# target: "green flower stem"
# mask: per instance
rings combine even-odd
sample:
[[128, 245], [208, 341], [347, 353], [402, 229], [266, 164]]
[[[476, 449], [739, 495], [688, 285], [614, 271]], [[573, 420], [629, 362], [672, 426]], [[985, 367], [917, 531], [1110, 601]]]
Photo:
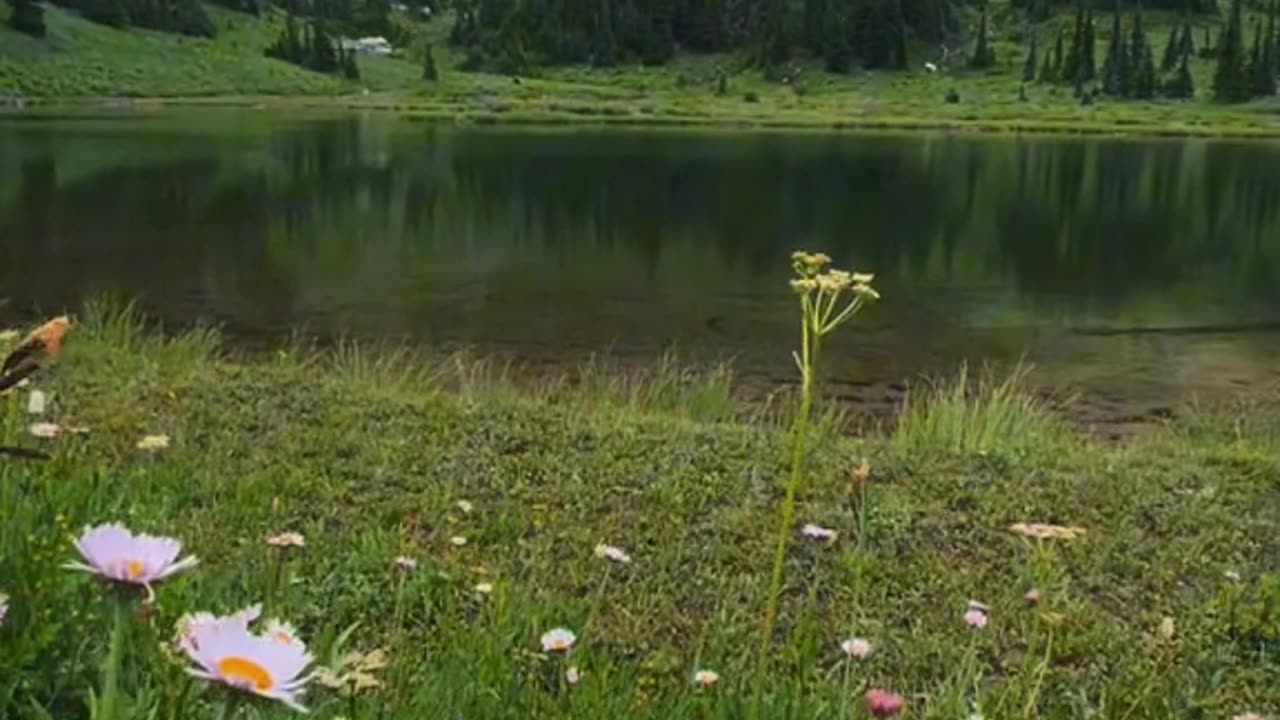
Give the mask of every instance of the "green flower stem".
[[111, 588], [110, 595], [113, 608], [113, 623], [109, 643], [108, 653], [102, 670], [101, 693], [96, 720], [116, 720], [119, 716], [119, 681], [132, 602], [123, 588]]

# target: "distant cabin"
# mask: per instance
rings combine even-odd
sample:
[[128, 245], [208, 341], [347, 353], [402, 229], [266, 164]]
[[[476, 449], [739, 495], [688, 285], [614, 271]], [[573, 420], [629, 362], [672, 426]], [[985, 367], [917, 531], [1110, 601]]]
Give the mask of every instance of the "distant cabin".
[[394, 50], [391, 44], [386, 38], [378, 36], [355, 39], [345, 39], [340, 42], [343, 50], [360, 54], [368, 55], [389, 56], [393, 54]]

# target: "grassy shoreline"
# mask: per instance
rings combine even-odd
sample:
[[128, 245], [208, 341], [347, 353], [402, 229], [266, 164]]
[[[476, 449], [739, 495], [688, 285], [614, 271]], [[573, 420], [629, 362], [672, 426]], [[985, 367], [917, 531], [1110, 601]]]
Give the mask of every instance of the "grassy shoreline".
[[[383, 688], [348, 699], [317, 687], [305, 698], [318, 718], [741, 717], [762, 608], [770, 541], [785, 468], [785, 418], [747, 422], [727, 409], [731, 394], [721, 376], [676, 373], [519, 389], [475, 364], [424, 368], [404, 356], [345, 347], [324, 355], [285, 346], [269, 358], [239, 359], [222, 348], [214, 332], [158, 336], [132, 314], [101, 308], [88, 310], [61, 365], [37, 384], [52, 397], [45, 419], [90, 430], [42, 441], [28, 436], [25, 396], [3, 397], [3, 444], [37, 445], [54, 455], [49, 463], [0, 462], [0, 589], [11, 595], [9, 616], [0, 630], [0, 714], [11, 718], [79, 717], [105, 643], [103, 594], [91, 583], [56, 566], [71, 557], [70, 536], [85, 525], [119, 520], [141, 531], [179, 536], [202, 566], [157, 587], [158, 604], [135, 622], [128, 655], [140, 672], [125, 677], [129, 697], [161, 718], [207, 716], [217, 696], [183, 679], [180, 662], [158, 651], [182, 611], [229, 612], [263, 598], [276, 557], [284, 566], [274, 613], [294, 622], [322, 660], [347, 649], [390, 651]], [[976, 394], [944, 392], [914, 401], [904, 421], [884, 435], [851, 439], [819, 424], [797, 517], [841, 532], [832, 545], [797, 538], [791, 552], [764, 717], [860, 717], [861, 692], [878, 685], [906, 695], [912, 717], [1171, 718], [1280, 712], [1275, 628], [1280, 421], [1264, 412], [1197, 418], [1118, 446], [1097, 445], [1009, 386], [993, 385]], [[1025, 540], [1008, 530], [1020, 521], [1085, 527], [1085, 537], [1070, 542]], [[574, 630], [580, 641], [567, 658], [538, 653], [538, 636], [556, 625]], [[852, 508], [850, 473], [865, 457], [872, 469], [864, 521]], [[304, 532], [308, 546], [279, 557], [262, 540], [282, 531]], [[845, 659], [837, 644], [853, 634], [869, 638], [875, 650], [867, 660]], [[973, 631], [960, 619], [970, 599], [991, 605], [989, 627]], [[624, 547], [636, 560], [612, 566], [592, 552], [600, 541]], [[134, 447], [140, 436], [170, 435], [171, 447], [153, 453]], [[721, 673], [717, 688], [696, 690], [691, 675], [703, 667]], [[286, 710], [256, 704], [251, 718], [287, 718]], [[396, 576], [393, 558], [415, 557], [417, 572]], [[576, 686], [561, 679], [570, 664], [583, 672]], [[1032, 587], [1044, 593], [1035, 607], [1022, 598]], [[342, 648], [335, 638], [355, 626]]]

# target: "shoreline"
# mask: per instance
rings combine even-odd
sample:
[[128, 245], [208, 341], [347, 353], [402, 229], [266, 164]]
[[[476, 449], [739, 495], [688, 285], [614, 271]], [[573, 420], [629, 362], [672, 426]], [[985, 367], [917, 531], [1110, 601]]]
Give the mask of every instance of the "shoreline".
[[486, 109], [481, 104], [433, 103], [416, 98], [400, 98], [381, 95], [331, 96], [225, 96], [24, 98], [22, 107], [0, 108], [0, 117], [63, 110], [106, 110], [161, 111], [174, 109], [205, 108], [277, 111], [285, 110], [394, 113], [408, 118], [450, 122], [457, 125], [602, 127], [744, 131], [830, 132], [939, 132], [950, 133], [1155, 138], [1177, 138], [1239, 140], [1280, 140], [1280, 117], [1271, 125], [1144, 123], [1128, 119], [1081, 122], [1023, 117], [925, 118], [890, 113], [838, 116], [828, 112], [807, 112], [770, 107], [754, 116], [711, 112], [648, 112], [635, 102], [592, 105], [550, 101], [543, 107], [508, 108], [504, 106]]

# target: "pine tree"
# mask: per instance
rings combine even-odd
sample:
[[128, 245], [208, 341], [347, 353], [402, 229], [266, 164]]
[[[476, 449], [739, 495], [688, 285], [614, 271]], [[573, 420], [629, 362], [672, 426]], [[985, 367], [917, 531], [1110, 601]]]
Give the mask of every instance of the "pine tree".
[[595, 26], [594, 41], [595, 45], [592, 52], [592, 64], [598, 67], [611, 67], [617, 64], [618, 58], [618, 50], [616, 38], [614, 31], [614, 19], [611, 2], [607, 0], [602, 0], [598, 8], [594, 21]]
[[311, 41], [306, 66], [315, 71], [325, 73], [336, 73], [340, 68], [334, 44], [322, 24], [313, 22], [311, 28]]
[[1170, 31], [1163, 54], [1161, 64], [1161, 70], [1166, 73], [1174, 69], [1178, 64], [1182, 54], [1181, 45], [1181, 39], [1179, 35], [1179, 29], [1176, 27]]
[[1256, 96], [1270, 96], [1276, 93], [1276, 75], [1273, 63], [1271, 39], [1264, 37], [1262, 25], [1256, 26], [1253, 49], [1251, 53], [1250, 76], [1252, 94]]
[[42, 7], [37, 0], [8, 0], [12, 10], [9, 20], [9, 25], [15, 30], [33, 37], [43, 37], [46, 32]]
[[773, 67], [787, 61], [790, 56], [790, 44], [787, 35], [787, 0], [762, 0], [763, 8], [759, 15], [756, 31], [759, 46], [760, 64], [765, 67]]
[[427, 82], [436, 83], [439, 79], [439, 71], [433, 53], [433, 47], [431, 43], [427, 43], [424, 52], [423, 77]]
[[1180, 52], [1182, 56], [1193, 56], [1196, 52], [1195, 43], [1189, 16], [1184, 16], [1180, 46]]
[[1118, 1], [1113, 14], [1113, 21], [1109, 46], [1103, 69], [1103, 92], [1112, 96], [1121, 96], [1126, 94], [1129, 83], [1129, 56], [1121, 23]]
[[970, 59], [970, 67], [977, 69], [992, 67], [995, 61], [994, 53], [990, 47], [988, 36], [988, 21], [987, 6], [985, 2], [982, 7], [979, 28], [973, 53]]
[[1165, 88], [1165, 94], [1171, 98], [1188, 99], [1194, 97], [1194, 85], [1192, 76], [1188, 66], [1189, 55], [1183, 54], [1177, 71]]
[[1060, 75], [1063, 80], [1077, 81], [1082, 62], [1084, 35], [1085, 35], [1084, 8], [1081, 0], [1077, 0], [1076, 14], [1069, 48], [1060, 71]]
[[1086, 15], [1085, 27], [1081, 50], [1082, 75], [1085, 81], [1092, 81], [1097, 78], [1096, 55], [1096, 25], [1092, 12], [1092, 8], [1088, 8]]
[[1153, 53], [1144, 29], [1142, 5], [1139, 3], [1135, 10], [1129, 50], [1129, 74], [1128, 95], [1145, 100], [1154, 96], [1157, 82]]
[[1217, 50], [1218, 60], [1214, 78], [1214, 98], [1221, 102], [1242, 102], [1249, 99], [1251, 93], [1242, 35], [1242, 0], [1232, 0], [1230, 18], [1222, 33]]
[[1037, 35], [1033, 32], [1027, 57], [1024, 63], [1022, 78], [1024, 82], [1031, 82], [1035, 80], [1037, 68]]

